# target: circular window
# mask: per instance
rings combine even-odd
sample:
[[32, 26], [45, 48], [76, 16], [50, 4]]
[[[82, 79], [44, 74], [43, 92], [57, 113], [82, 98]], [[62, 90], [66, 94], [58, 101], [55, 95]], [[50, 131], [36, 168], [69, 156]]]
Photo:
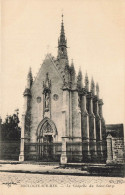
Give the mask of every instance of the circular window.
[[37, 103], [40, 103], [41, 101], [41, 97], [37, 97]]
[[59, 98], [60, 97], [56, 94], [55, 95], [54, 93], [53, 98], [56, 102]]

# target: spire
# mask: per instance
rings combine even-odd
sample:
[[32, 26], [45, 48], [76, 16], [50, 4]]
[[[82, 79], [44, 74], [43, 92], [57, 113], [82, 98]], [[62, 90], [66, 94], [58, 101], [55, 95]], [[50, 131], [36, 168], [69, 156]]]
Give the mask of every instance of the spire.
[[65, 41], [65, 35], [64, 28], [63, 18], [63, 14], [62, 13], [62, 18], [61, 29], [61, 33], [60, 38], [64, 38], [64, 39], [61, 40], [64, 41]]
[[58, 40], [58, 54], [57, 58], [60, 59], [68, 59], [67, 52], [67, 41], [65, 37], [64, 27], [63, 18], [63, 13], [62, 16], [62, 20], [61, 27], [60, 38]]
[[92, 76], [91, 83], [91, 91], [93, 94], [94, 96], [95, 94], [95, 84]]
[[30, 89], [32, 85], [33, 82], [32, 71], [30, 66], [29, 71], [27, 77], [27, 88]]
[[89, 90], [89, 81], [87, 72], [86, 71], [85, 80], [85, 87], [88, 92]]
[[83, 87], [82, 76], [82, 72], [80, 68], [78, 73], [77, 80], [77, 85], [79, 89], [82, 89]]
[[97, 82], [96, 84], [96, 94], [99, 99], [99, 86]]
[[62, 19], [61, 28], [60, 39], [59, 44], [61, 45], [65, 45], [67, 48], [66, 43], [65, 35], [64, 28], [63, 17], [63, 13], [62, 15]]

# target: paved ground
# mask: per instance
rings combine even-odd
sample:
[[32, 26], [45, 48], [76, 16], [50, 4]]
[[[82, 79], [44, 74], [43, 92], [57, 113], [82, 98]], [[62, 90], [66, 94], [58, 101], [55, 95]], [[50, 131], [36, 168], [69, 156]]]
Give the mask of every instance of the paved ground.
[[68, 174], [73, 175], [71, 174], [82, 175], [88, 175], [88, 172], [86, 171], [81, 171], [81, 169], [69, 168], [65, 168], [67, 169], [62, 168], [58, 165], [47, 165], [31, 164], [0, 164], [0, 172], [8, 172], [25, 173], [32, 173], [37, 174], [35, 173], [44, 174]]
[[104, 177], [98, 177], [84, 176], [80, 176], [62, 175], [53, 175], [41, 174], [15, 173], [10, 173], [0, 172], [0, 185], [8, 186], [9, 187], [13, 186], [28, 187], [39, 187], [46, 188], [50, 187], [54, 188], [59, 187], [66, 187], [83, 188], [93, 186], [99, 188], [104, 187], [111, 188], [115, 188], [119, 186], [119, 184], [121, 188], [124, 184], [125, 186], [125, 178]]
[[76, 169], [72, 167], [63, 168], [58, 165], [60, 164], [55, 164], [51, 163], [47, 165], [46, 164], [32, 163], [26, 162], [22, 164], [18, 162], [6, 161], [0, 161], [0, 195], [5, 195], [3, 194], [15, 195], [19, 194], [23, 195], [27, 194], [34, 195], [45, 194], [54, 195], [58, 194], [62, 195], [63, 194], [74, 195], [78, 194], [87, 195], [93, 194], [92, 195], [98, 194], [103, 195], [111, 194], [116, 195], [114, 194], [124, 195], [125, 178], [119, 177], [106, 177], [92, 176], [88, 176], [88, 172], [84, 170], [84, 171], [79, 168]]
[[0, 195], [28, 195], [26, 194], [35, 195], [87, 195], [125, 195], [124, 193], [125, 179], [123, 178], [100, 177], [82, 176], [60, 175], [54, 175], [25, 173], [14, 173], [0, 172]]

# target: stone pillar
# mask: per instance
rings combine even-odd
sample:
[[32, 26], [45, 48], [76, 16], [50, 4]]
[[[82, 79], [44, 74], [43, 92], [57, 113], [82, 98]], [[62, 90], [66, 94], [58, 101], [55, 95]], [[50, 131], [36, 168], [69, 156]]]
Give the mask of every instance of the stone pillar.
[[112, 151], [113, 163], [117, 163], [118, 158], [116, 154], [116, 150], [115, 147], [116, 149], [115, 143], [116, 145], [116, 139], [118, 138], [112, 137]]
[[102, 107], [103, 103], [102, 99], [99, 99], [99, 114], [101, 118], [103, 118], [103, 114]]
[[103, 143], [101, 142], [103, 142], [102, 137], [102, 129], [101, 120], [99, 118], [100, 131], [100, 150], [102, 157], [103, 155], [103, 148], [102, 147]]
[[99, 151], [102, 157], [102, 129], [101, 118], [99, 114], [99, 108], [98, 99], [95, 99], [95, 110], [96, 122], [97, 126], [96, 124], [96, 130], [97, 140], [99, 144], [98, 147], [99, 147]]
[[[83, 148], [83, 159], [84, 161], [86, 157], [88, 159], [86, 160], [90, 159], [90, 153], [89, 138], [90, 138], [89, 131], [89, 115], [87, 111], [86, 104], [86, 93], [83, 93], [82, 98], [81, 105], [82, 119], [81, 118], [82, 122], [82, 132]], [[84, 150], [88, 151], [86, 153], [86, 156], [84, 151]], [[85, 147], [86, 146], [88, 147]]]
[[72, 137], [72, 92], [71, 91], [69, 92], [70, 98], [69, 96], [70, 100], [70, 104], [69, 107], [70, 105], [69, 112], [69, 118], [70, 122], [69, 127], [70, 125], [69, 130], [69, 137], [73, 138]]
[[95, 157], [96, 154], [97, 156], [97, 151], [96, 136], [96, 127], [95, 116], [93, 112], [93, 98], [92, 94], [90, 94], [90, 98], [89, 113], [89, 126], [91, 134], [91, 136], [93, 143], [92, 143], [94, 151], [93, 157]]
[[107, 158], [106, 163], [109, 164], [113, 162], [113, 158], [112, 147], [112, 136], [109, 134], [107, 137]]
[[[84, 139], [84, 137], [88, 139], [89, 139], [89, 116], [88, 118], [89, 115], [86, 108], [86, 96], [85, 93], [82, 97], [83, 107], [83, 116], [86, 121], [85, 125], [86, 123], [86, 126], [84, 128], [83, 137]], [[83, 122], [84, 124], [84, 121]]]
[[82, 136], [81, 129], [81, 114], [79, 97], [78, 92], [79, 91], [75, 90], [73, 92], [73, 101], [74, 99], [73, 104], [73, 138], [75, 138], [75, 141], [77, 136], [77, 141], [81, 141]]
[[[72, 98], [72, 92], [70, 89], [69, 94], [69, 142], [73, 143], [73, 138], [72, 140], [73, 134], [72, 121], [72, 103], [73, 105]], [[72, 154], [73, 146], [71, 143], [70, 146], [68, 144], [68, 151], [70, 151], [70, 160], [72, 160]]]
[[[68, 150], [72, 151], [70, 153], [72, 158], [73, 156], [74, 160], [81, 162], [82, 158], [82, 138], [81, 121], [81, 107], [80, 102], [81, 104], [80, 98], [78, 92], [77, 86], [76, 84], [72, 90], [71, 89], [72, 95], [72, 148], [68, 148]], [[69, 145], [67, 146], [69, 147]]]
[[19, 161], [24, 161], [24, 142], [25, 136], [24, 138], [25, 128], [25, 115], [22, 115], [22, 122], [21, 133], [21, 137], [20, 150]]
[[64, 129], [62, 129], [63, 135], [63, 137], [69, 137], [69, 128], [70, 124], [69, 117], [69, 91], [65, 89], [63, 91], [63, 101], [62, 116], [62, 126], [63, 124], [62, 128]]
[[24, 147], [25, 139], [28, 139], [28, 131], [27, 133], [25, 128], [26, 126], [25, 122], [26, 124], [26, 115], [28, 110], [30, 106], [31, 94], [30, 89], [26, 88], [23, 95], [24, 95], [24, 102], [23, 113], [22, 117], [21, 132], [21, 137], [20, 150], [19, 161], [24, 161]]
[[65, 136], [67, 132], [66, 129], [66, 112], [64, 109], [62, 112], [62, 134], [63, 132], [62, 136], [63, 134], [62, 141], [62, 148], [60, 162], [62, 164], [66, 164], [67, 162], [66, 146], [66, 137]]
[[62, 116], [62, 151], [60, 161], [61, 164], [63, 164], [67, 163], [67, 158], [66, 149], [66, 145], [67, 137], [69, 137], [69, 92], [67, 88], [63, 88], [63, 101]]
[[100, 147], [102, 156], [102, 158], [104, 154], [103, 153], [103, 143], [102, 142], [104, 141], [102, 135], [102, 131], [105, 125], [104, 124], [105, 122], [104, 121], [102, 107], [103, 103], [102, 99], [99, 99], [98, 104], [98, 112], [100, 119]]
[[66, 138], [64, 137], [62, 137], [62, 151], [60, 161], [61, 164], [66, 164], [67, 163], [67, 159], [66, 148]]

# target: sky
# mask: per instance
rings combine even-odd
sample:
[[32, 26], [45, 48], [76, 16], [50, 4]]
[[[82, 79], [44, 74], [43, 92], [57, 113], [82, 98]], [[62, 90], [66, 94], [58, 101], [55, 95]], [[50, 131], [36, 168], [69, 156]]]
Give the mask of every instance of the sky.
[[47, 53], [51, 53], [55, 58], [57, 55], [57, 48], [58, 38], [60, 34], [61, 22], [61, 14], [64, 13], [64, 26], [67, 39], [69, 62], [73, 59], [77, 73], [80, 66], [83, 73], [83, 79], [87, 70], [89, 78], [93, 77], [95, 81], [99, 83], [100, 91], [100, 98], [102, 98], [104, 102], [103, 109], [103, 114], [107, 124], [116, 123], [123, 123], [125, 118], [125, 10], [125, 0], [53, 0], [1, 0], [1, 52], [0, 75], [0, 115], [4, 121], [7, 114], [13, 114], [15, 109], [19, 108], [20, 116], [21, 116], [23, 109], [23, 94], [26, 84], [26, 77], [30, 66], [32, 69], [33, 75], [35, 78]]

